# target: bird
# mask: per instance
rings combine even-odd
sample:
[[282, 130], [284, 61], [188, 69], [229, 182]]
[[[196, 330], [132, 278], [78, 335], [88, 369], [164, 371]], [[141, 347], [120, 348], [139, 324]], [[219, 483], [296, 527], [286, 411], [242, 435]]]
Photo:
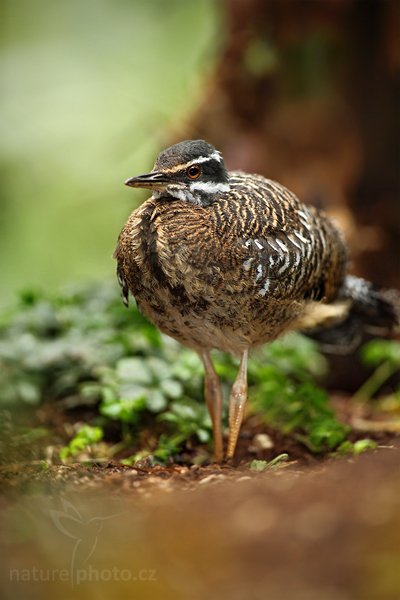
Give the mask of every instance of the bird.
[[[349, 262], [347, 245], [340, 230], [323, 211], [302, 202], [284, 186], [260, 175], [227, 170], [221, 153], [211, 144], [203, 140], [186, 140], [173, 145], [159, 153], [152, 171], [126, 179], [125, 186], [148, 189], [152, 195], [132, 212], [120, 234], [114, 256], [117, 261], [117, 274], [124, 302], [128, 306], [130, 293], [135, 299], [139, 310], [164, 333], [198, 353], [204, 365], [204, 396], [211, 420], [214, 444], [214, 460], [233, 459], [247, 401], [247, 366], [249, 350], [274, 340], [291, 330], [299, 330], [321, 339], [325, 344], [337, 345], [342, 337], [347, 345], [365, 326], [391, 331], [399, 325], [400, 313], [398, 298], [378, 289], [367, 281], [348, 273]], [[240, 358], [239, 368], [229, 396], [229, 436], [225, 454], [222, 429], [222, 396], [221, 385], [210, 354], [216, 349]]]

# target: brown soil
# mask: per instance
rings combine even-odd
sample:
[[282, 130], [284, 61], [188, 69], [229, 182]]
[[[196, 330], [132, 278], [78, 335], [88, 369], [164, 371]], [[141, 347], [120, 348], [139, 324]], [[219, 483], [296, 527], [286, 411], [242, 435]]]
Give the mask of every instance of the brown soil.
[[[158, 598], [175, 600], [211, 598], [289, 600], [399, 600], [400, 593], [400, 439], [392, 434], [377, 434], [380, 439], [378, 449], [358, 457], [315, 457], [291, 438], [270, 432], [274, 445], [272, 449], [248, 453], [249, 443], [258, 430], [247, 426], [244, 430], [236, 465], [187, 466], [183, 464], [150, 467], [144, 463], [127, 468], [117, 462], [87, 466], [80, 464], [45, 466], [41, 463], [7, 464], [0, 472], [4, 493], [1, 504], [0, 546], [3, 551], [1, 598]], [[289, 460], [262, 472], [254, 472], [248, 466], [252, 458], [269, 459], [282, 452], [289, 453]]]

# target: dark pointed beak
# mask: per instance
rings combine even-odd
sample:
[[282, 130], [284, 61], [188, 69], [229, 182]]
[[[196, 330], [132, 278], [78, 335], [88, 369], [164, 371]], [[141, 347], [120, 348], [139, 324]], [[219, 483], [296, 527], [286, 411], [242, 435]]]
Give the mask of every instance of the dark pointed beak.
[[131, 187], [140, 188], [152, 189], [163, 188], [168, 183], [168, 179], [163, 173], [156, 171], [152, 171], [152, 172], [138, 176], [133, 177], [125, 181], [124, 184]]

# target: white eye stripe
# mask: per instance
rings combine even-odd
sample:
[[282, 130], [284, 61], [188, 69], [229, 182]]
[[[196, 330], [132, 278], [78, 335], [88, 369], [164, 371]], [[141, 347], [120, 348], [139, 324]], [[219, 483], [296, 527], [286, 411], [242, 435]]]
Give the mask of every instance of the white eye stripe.
[[[170, 174], [171, 173], [175, 173], [186, 169], [193, 165], [199, 164], [215, 160], [218, 162], [222, 162], [222, 156], [220, 152], [216, 151], [211, 154], [207, 156], [201, 156], [185, 163], [181, 163], [169, 168], [161, 168], [161, 172]], [[155, 170], [157, 170], [157, 163], [154, 167]]]
[[186, 168], [193, 165], [202, 163], [214, 160], [221, 162], [222, 158], [221, 154], [217, 151], [216, 151], [211, 154], [207, 156], [201, 156], [185, 164]]
[[216, 150], [216, 151], [211, 154], [207, 156], [200, 156], [197, 158], [195, 158], [186, 164], [187, 167], [190, 167], [190, 165], [196, 165], [203, 162], [207, 162], [210, 160], [215, 160], [221, 163], [222, 159], [221, 153]]

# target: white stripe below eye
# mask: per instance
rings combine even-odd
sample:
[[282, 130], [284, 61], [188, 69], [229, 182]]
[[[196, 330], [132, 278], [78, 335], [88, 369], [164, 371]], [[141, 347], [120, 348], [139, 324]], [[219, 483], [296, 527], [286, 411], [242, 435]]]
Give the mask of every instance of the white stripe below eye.
[[227, 192], [231, 189], [228, 183], [217, 183], [210, 181], [206, 182], [195, 182], [190, 184], [190, 188], [191, 192], [196, 191], [206, 192], [208, 193]]

